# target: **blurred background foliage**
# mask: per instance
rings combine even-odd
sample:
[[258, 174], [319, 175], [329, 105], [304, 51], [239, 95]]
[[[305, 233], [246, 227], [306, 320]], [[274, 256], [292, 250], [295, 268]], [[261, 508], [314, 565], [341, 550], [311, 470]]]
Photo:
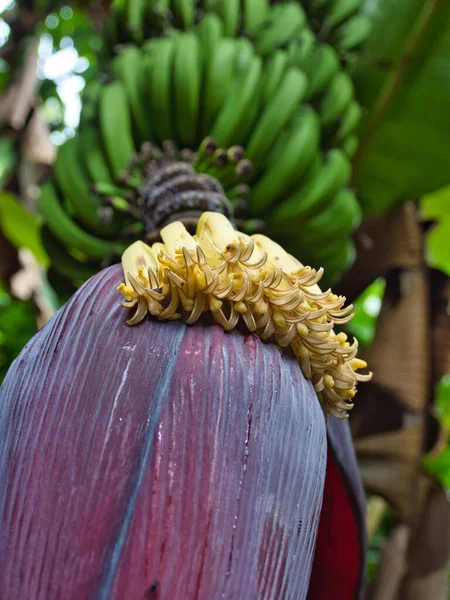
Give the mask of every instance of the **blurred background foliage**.
[[435, 410], [437, 417], [444, 428], [447, 440], [446, 443], [439, 453], [433, 456], [426, 455], [423, 459], [423, 463], [427, 471], [438, 479], [450, 494], [450, 375], [445, 375], [440, 381], [437, 388]]
[[33, 302], [29, 301], [23, 301], [12, 297], [3, 284], [0, 287], [0, 382], [2, 381], [11, 363], [20, 352], [27, 342], [34, 334], [36, 330], [36, 308]]
[[422, 197], [420, 205], [424, 218], [435, 223], [427, 234], [426, 243], [427, 259], [430, 265], [435, 268], [441, 270], [448, 275], [450, 275], [450, 186], [446, 186], [433, 193]]
[[[102, 47], [101, 37], [96, 33], [92, 19], [85, 11], [75, 6], [66, 6], [59, 2], [53, 3], [55, 8], [54, 12], [47, 13], [47, 9], [52, 3], [41, 2], [35, 13], [37, 17], [36, 27], [31, 31], [38, 55], [37, 66], [37, 74], [40, 81], [39, 92], [42, 103], [40, 108], [45, 119], [51, 127], [51, 141], [58, 146], [67, 138], [73, 135], [78, 124], [81, 105], [80, 95], [87, 82], [97, 77], [97, 59]], [[17, 3], [4, 1], [0, 5], [0, 47], [4, 47], [15, 38], [8, 23], [8, 16], [15, 11]], [[16, 68], [20, 65], [21, 54], [19, 51], [9, 63], [4, 58], [0, 58], [0, 91], [6, 88]], [[3, 173], [3, 163], [8, 161], [7, 154], [2, 145], [0, 152], [1, 159], [0, 173]]]

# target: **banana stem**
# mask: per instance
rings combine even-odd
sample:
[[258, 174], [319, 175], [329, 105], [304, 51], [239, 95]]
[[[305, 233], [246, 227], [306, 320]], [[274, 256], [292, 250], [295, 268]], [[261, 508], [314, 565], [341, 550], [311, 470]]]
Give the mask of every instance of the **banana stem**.
[[227, 188], [232, 187], [240, 180], [247, 178], [252, 173], [252, 163], [245, 159], [240, 161], [236, 164], [229, 164], [224, 167], [214, 167], [206, 171], [208, 175], [212, 176], [219, 180], [223, 186]]
[[205, 161], [209, 160], [214, 153], [217, 149], [217, 145], [213, 137], [206, 137], [202, 142], [198, 150], [197, 155], [192, 164], [193, 168], [197, 171], [201, 168]]
[[[211, 176], [195, 170], [193, 165], [187, 162], [167, 160], [163, 162], [156, 161], [149, 170], [148, 175], [143, 185], [137, 191], [136, 205], [139, 209], [141, 219], [144, 223], [146, 236], [155, 234], [176, 215], [179, 220], [189, 215], [190, 220], [197, 219], [205, 211], [219, 212], [230, 218], [233, 211], [232, 205], [224, 193], [221, 184], [211, 181]], [[227, 151], [223, 150], [216, 150], [212, 157], [206, 157], [202, 164], [208, 163], [209, 159], [220, 160], [226, 160]], [[238, 166], [232, 165], [235, 170]]]
[[227, 196], [229, 200], [234, 201], [235, 199], [244, 198], [248, 197], [250, 193], [250, 188], [247, 184], [243, 183], [239, 183], [227, 191]]
[[206, 157], [197, 167], [196, 170], [201, 173], [206, 173], [212, 168], [224, 168], [227, 164], [228, 160], [227, 151], [219, 148], [215, 150], [214, 155]]

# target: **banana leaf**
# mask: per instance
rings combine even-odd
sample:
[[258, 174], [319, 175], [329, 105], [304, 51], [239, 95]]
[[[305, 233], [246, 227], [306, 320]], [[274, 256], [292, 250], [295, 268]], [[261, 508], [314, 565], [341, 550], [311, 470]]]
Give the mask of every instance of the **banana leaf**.
[[28, 248], [39, 262], [42, 266], [47, 266], [49, 262], [48, 257], [42, 245], [39, 234], [41, 225], [39, 219], [33, 214], [25, 208], [15, 196], [7, 192], [0, 190], [0, 229], [3, 234], [10, 243], [17, 248]]
[[362, 57], [354, 72], [355, 85], [360, 102], [367, 108], [360, 147], [354, 162], [354, 179], [366, 215], [381, 212], [407, 199], [414, 199], [450, 183], [449, 159], [450, 148], [450, 3], [443, 0], [366, 0], [365, 12], [372, 18], [373, 27]]

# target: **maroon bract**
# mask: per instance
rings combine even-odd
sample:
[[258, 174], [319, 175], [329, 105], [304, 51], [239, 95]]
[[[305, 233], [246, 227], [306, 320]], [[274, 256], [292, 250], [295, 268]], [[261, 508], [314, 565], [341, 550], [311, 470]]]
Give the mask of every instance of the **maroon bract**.
[[116, 289], [123, 275], [117, 265], [90, 279], [40, 333], [31, 340], [11, 368], [0, 391], [0, 599], [146, 599], [185, 600], [306, 598], [322, 501], [326, 462], [326, 430], [323, 414], [311, 384], [304, 379], [297, 361], [273, 345], [237, 331], [226, 333], [217, 325], [149, 322], [135, 328], [127, 327]]

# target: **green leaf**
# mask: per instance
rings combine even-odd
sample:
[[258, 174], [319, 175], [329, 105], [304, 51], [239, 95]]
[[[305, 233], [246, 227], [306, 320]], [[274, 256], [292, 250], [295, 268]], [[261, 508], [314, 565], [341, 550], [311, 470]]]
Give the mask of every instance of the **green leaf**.
[[429, 473], [439, 480], [442, 485], [448, 490], [450, 490], [450, 446], [448, 445], [436, 456], [427, 456], [423, 457], [423, 466]]
[[0, 186], [4, 185], [12, 170], [15, 164], [16, 158], [15, 154], [12, 140], [6, 137], [2, 137], [0, 140]]
[[[446, 446], [436, 455], [425, 455], [423, 458], [423, 465], [426, 470], [440, 481], [443, 486], [450, 491], [450, 439], [448, 439]], [[447, 432], [447, 436], [450, 432], [450, 373], [443, 376], [436, 390], [436, 412], [440, 422]]]
[[14, 299], [0, 282], [0, 385], [11, 363], [18, 355], [24, 346], [36, 331], [36, 309], [32, 301], [25, 301]]
[[361, 60], [354, 75], [356, 88], [360, 100], [368, 109], [359, 150], [354, 162], [354, 181], [360, 192], [360, 197], [366, 215], [384, 211], [405, 200], [418, 198], [450, 183], [449, 157], [450, 151], [450, 1], [441, 0], [366, 0], [366, 11], [373, 19], [373, 28]]
[[40, 228], [40, 223], [37, 217], [24, 208], [22, 204], [13, 195], [6, 192], [0, 191], [0, 227], [4, 235], [9, 241], [13, 245], [18, 248], [28, 248], [43, 266], [49, 266], [49, 259], [42, 245], [39, 234]]
[[438, 386], [436, 394], [436, 409], [438, 417], [441, 423], [449, 433], [450, 431], [450, 374], [448, 374], [443, 376]]
[[426, 248], [427, 260], [430, 265], [431, 266], [444, 272], [450, 275], [450, 218], [446, 218], [434, 226], [427, 235], [426, 240]]
[[361, 347], [369, 345], [372, 342], [375, 335], [376, 325], [380, 309], [385, 290], [385, 280], [380, 278], [374, 281], [354, 302], [354, 316], [347, 326], [348, 333], [357, 338]]
[[436, 192], [426, 195], [421, 199], [420, 206], [422, 212], [425, 217], [431, 220], [434, 219], [440, 219], [443, 217], [450, 217], [450, 185], [436, 191]]
[[439, 221], [428, 232], [426, 238], [426, 254], [429, 265], [450, 275], [450, 186], [446, 186], [433, 193], [426, 195], [421, 199], [420, 204], [421, 212], [426, 219], [435, 220]]

